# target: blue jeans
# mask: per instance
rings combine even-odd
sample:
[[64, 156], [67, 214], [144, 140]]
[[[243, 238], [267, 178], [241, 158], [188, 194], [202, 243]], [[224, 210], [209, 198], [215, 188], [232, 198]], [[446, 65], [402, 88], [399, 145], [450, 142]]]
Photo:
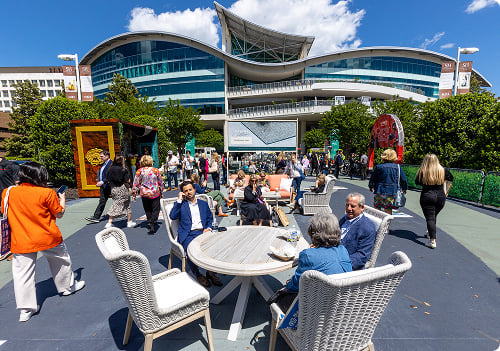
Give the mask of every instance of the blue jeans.
[[295, 192], [298, 193], [300, 190], [301, 183], [302, 181], [301, 177], [295, 177], [297, 178], [293, 178], [292, 182], [292, 186], [293, 186]]
[[[203, 231], [191, 231], [186, 238], [183, 243], [181, 243], [187, 256], [187, 251], [188, 247], [192, 240], [196, 239], [195, 238], [203, 233]], [[195, 277], [199, 274], [200, 274], [198, 266], [197, 266], [190, 260], [188, 256], [187, 257], [187, 268], [192, 272]]]
[[213, 173], [212, 174], [212, 178], [214, 186], [214, 190], [220, 190], [219, 173], [215, 173], [217, 172]]
[[227, 181], [227, 170], [225, 169], [223, 169], [222, 174], [222, 184], [225, 184], [229, 183]]
[[178, 186], [177, 172], [168, 172], [168, 187], [171, 188], [171, 183], [173, 177], [174, 181], [175, 187], [179, 187]]

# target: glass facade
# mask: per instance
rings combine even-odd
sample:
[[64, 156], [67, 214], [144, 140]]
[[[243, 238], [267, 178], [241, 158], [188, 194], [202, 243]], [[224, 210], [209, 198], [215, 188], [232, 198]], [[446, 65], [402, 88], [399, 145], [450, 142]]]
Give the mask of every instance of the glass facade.
[[[298, 59], [297, 55], [283, 54], [283, 48], [273, 48], [274, 53], [261, 47], [261, 46], [246, 42], [245, 40], [239, 38], [233, 34], [231, 34], [231, 54], [249, 60], [257, 62], [270, 63], [276, 63], [293, 61]], [[275, 57], [279, 54], [279, 58]]]
[[[439, 96], [439, 79], [442, 65], [427, 61], [412, 58], [398, 57], [376, 56], [378, 57], [366, 57], [352, 58], [333, 61], [311, 66], [305, 68], [305, 79], [337, 80], [355, 79], [361, 81], [365, 80], [403, 88], [410, 88], [421, 90], [426, 96], [436, 98]], [[389, 74], [386, 72], [393, 72]]]
[[180, 101], [183, 106], [196, 108], [203, 114], [224, 113], [224, 61], [201, 50], [175, 43], [163, 41], [140, 41], [123, 45], [108, 52], [97, 59], [92, 65], [92, 80], [94, 88], [94, 94], [96, 98], [104, 98], [114, 74], [118, 73], [127, 78], [136, 86], [140, 94], [153, 98], [162, 106], [167, 102], [169, 98]]

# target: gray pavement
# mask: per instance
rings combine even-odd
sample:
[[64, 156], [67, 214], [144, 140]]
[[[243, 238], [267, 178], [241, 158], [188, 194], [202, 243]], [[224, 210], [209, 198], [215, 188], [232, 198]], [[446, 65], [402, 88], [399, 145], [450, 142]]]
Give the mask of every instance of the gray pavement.
[[[432, 251], [424, 246], [425, 224], [418, 203], [419, 193], [410, 191], [406, 208], [400, 211], [411, 217], [397, 217], [391, 225], [391, 231], [384, 241], [377, 264], [382, 266], [393, 251], [401, 250], [408, 254], [413, 264], [382, 317], [373, 339], [376, 350], [496, 350], [500, 343], [500, 281], [499, 276], [500, 268], [498, 227], [500, 223], [498, 211], [481, 209], [448, 200], [438, 219], [438, 248]], [[58, 222], [71, 255], [76, 275], [87, 282], [85, 289], [69, 297], [57, 296], [46, 260], [40, 259], [36, 270], [37, 292], [42, 311], [26, 323], [18, 323], [9, 263], [0, 261], [0, 350], [141, 350], [144, 339], [137, 328], [133, 327], [129, 345], [121, 345], [127, 313], [126, 306], [115, 280], [106, 262], [97, 249], [93, 235], [103, 228], [104, 223], [89, 224], [82, 218], [92, 213], [97, 203], [97, 199], [84, 199], [70, 202], [64, 218]], [[235, 343], [226, 339], [227, 333], [237, 296], [235, 292], [221, 304], [210, 307], [216, 350], [268, 350], [270, 313], [262, 298], [253, 290], [242, 331]], [[131, 248], [143, 252], [149, 259], [153, 274], [166, 270], [170, 248], [165, 230], [162, 226], [155, 235], [148, 235], [144, 222], [138, 228], [124, 228]], [[204, 327], [200, 320], [155, 340], [152, 350], [205, 350], [206, 346]], [[341, 178], [337, 184], [348, 188], [334, 192], [330, 205], [337, 216], [342, 216], [345, 196], [352, 190], [365, 193], [369, 206], [373, 201], [365, 182]], [[265, 277], [272, 289], [278, 289], [294, 271], [289, 271]], [[289, 214], [289, 219], [305, 233], [310, 217]], [[142, 205], [138, 202], [133, 205], [133, 218], [143, 216]], [[236, 223], [236, 216], [230, 216], [220, 222], [226, 226]], [[286, 344], [279, 338], [276, 350], [288, 350]], [[209, 290], [213, 295], [220, 289], [212, 286]], [[222, 279], [226, 284], [232, 277], [223, 275]], [[117, 226], [126, 227], [126, 221], [122, 220]], [[177, 195], [172, 192], [164, 196], [171, 197]], [[174, 265], [179, 265], [179, 261], [174, 259]]]

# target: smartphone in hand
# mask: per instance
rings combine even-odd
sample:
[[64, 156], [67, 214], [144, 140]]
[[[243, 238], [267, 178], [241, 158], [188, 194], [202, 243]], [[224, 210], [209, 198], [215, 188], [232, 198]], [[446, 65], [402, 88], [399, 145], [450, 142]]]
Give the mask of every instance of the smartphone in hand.
[[57, 194], [61, 194], [65, 193], [66, 189], [67, 191], [67, 187], [66, 185], [62, 185], [57, 191]]

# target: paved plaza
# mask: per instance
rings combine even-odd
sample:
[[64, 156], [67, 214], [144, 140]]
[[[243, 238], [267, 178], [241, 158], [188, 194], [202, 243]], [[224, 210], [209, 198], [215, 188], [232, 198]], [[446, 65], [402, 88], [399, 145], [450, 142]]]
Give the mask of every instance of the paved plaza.
[[[418, 201], [420, 192], [409, 190], [407, 205], [392, 222], [378, 257], [377, 266], [384, 265], [392, 252], [402, 250], [411, 259], [413, 267], [406, 275], [389, 304], [375, 332], [373, 339], [376, 350], [498, 350], [500, 342], [500, 211], [450, 200], [438, 218], [437, 249], [432, 250], [424, 246], [425, 223]], [[127, 314], [126, 305], [112, 272], [97, 248], [94, 237], [96, 233], [104, 228], [104, 223], [90, 224], [83, 219], [94, 211], [98, 199], [80, 199], [68, 202], [65, 216], [58, 223], [64, 235], [77, 277], [86, 281], [86, 287], [74, 295], [63, 297], [57, 294], [47, 263], [41, 258], [36, 271], [37, 291], [41, 312], [26, 323], [19, 323], [15, 302], [9, 262], [0, 261], [0, 351], [15, 350], [86, 350], [142, 350], [144, 338], [134, 325], [128, 346], [121, 345]], [[210, 305], [215, 350], [268, 350], [271, 314], [263, 299], [253, 289], [248, 303], [248, 307], [242, 330], [236, 342], [226, 339], [237, 295], [236, 291], [219, 305]], [[131, 249], [144, 253], [149, 260], [153, 275], [167, 269], [170, 248], [164, 223], [155, 235], [148, 235], [145, 221], [138, 221], [137, 228], [126, 228], [126, 219], [116, 222], [125, 231]], [[153, 341], [153, 350], [207, 350], [204, 324], [201, 319]], [[373, 197], [367, 189], [367, 181], [351, 180], [341, 177], [331, 199], [330, 206], [338, 217], [343, 216], [345, 196], [350, 192], [357, 191], [366, 195], [368, 205], [373, 205]], [[266, 282], [274, 289], [278, 288], [292, 275], [293, 269], [265, 277]], [[287, 217], [305, 233], [310, 217], [296, 214]], [[139, 218], [144, 214], [141, 201], [132, 204], [133, 218]], [[220, 226], [232, 226], [237, 220], [235, 215], [222, 219]], [[289, 350], [284, 341], [279, 336], [276, 350]], [[313, 177], [308, 177], [301, 188], [312, 185]], [[220, 291], [219, 287], [210, 287], [211, 296]], [[175, 197], [177, 192], [166, 192], [164, 197]], [[224, 283], [231, 281], [232, 276], [221, 276]], [[180, 261], [174, 258], [174, 265], [180, 267]]]

